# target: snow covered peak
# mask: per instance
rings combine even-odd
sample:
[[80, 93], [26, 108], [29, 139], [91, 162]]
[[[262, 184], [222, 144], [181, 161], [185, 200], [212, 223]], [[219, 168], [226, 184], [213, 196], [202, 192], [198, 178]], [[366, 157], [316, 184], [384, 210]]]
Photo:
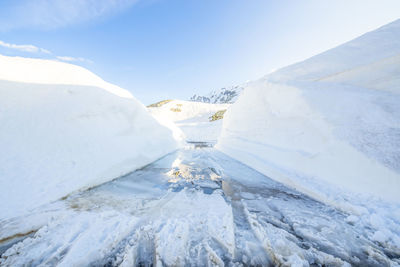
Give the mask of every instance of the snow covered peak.
[[190, 99], [190, 101], [209, 103], [216, 104], [230, 104], [235, 102], [240, 94], [242, 92], [243, 88], [242, 86], [230, 86], [232, 87], [223, 88], [215, 90], [211, 92], [207, 95], [205, 96], [193, 95]]
[[75, 65], [52, 60], [51, 60], [17, 57], [12, 57], [0, 55], [0, 80], [28, 83], [41, 84], [75, 85], [99, 87], [115, 95], [126, 98], [133, 98], [130, 92], [117, 86], [104, 81], [99, 77], [88, 70], [82, 67]]

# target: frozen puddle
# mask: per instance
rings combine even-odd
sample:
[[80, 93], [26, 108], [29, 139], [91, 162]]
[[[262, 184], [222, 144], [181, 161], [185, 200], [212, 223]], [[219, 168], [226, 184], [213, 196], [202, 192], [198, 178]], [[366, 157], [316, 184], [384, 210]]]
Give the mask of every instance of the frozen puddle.
[[69, 197], [52, 204], [24, 217], [0, 222], [0, 249], [2, 266], [125, 266], [243, 266], [294, 265], [303, 266], [314, 265], [341, 266], [345, 265], [374, 266], [387, 266], [399, 264], [399, 251], [382, 247], [368, 239], [372, 229], [357, 227], [346, 221], [347, 215], [287, 188], [204, 144], [195, 143], [190, 147], [183, 149], [131, 174], [87, 191]]

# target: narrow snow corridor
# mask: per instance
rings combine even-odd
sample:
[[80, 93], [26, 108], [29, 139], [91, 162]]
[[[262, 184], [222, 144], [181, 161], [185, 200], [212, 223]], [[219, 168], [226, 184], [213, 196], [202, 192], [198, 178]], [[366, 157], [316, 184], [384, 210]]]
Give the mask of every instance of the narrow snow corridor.
[[78, 194], [73, 195], [32, 212], [29, 216], [0, 221], [0, 266], [38, 265], [45, 266], [194, 266], [202, 265], [215, 266], [319, 265], [340, 266], [348, 264], [366, 266], [388, 266], [400, 263], [400, 251], [382, 247], [368, 239], [371, 229], [353, 226], [347, 215], [284, 186], [216, 150], [204, 142], [187, 144], [188, 146], [128, 175]]

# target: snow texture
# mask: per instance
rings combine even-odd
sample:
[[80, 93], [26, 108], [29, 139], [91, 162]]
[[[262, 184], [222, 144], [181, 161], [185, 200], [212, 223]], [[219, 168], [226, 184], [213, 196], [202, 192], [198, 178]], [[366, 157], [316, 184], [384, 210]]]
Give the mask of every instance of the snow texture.
[[221, 150], [278, 180], [309, 193], [316, 193], [320, 197], [325, 197], [329, 194], [316, 186], [310, 187], [310, 181], [316, 184], [329, 184], [342, 189], [367, 196], [373, 196], [388, 201], [400, 202], [400, 74], [400, 19], [375, 31], [366, 34], [352, 41], [307, 60], [279, 70], [249, 85], [235, 104], [226, 112], [222, 134], [217, 147]]
[[[366, 216], [352, 216], [308, 197], [277, 182], [212, 148], [186, 147], [126, 176], [37, 209], [28, 216], [0, 221], [0, 240], [8, 237], [8, 244], [0, 244], [0, 266], [24, 266], [28, 265], [57, 266], [312, 266], [397, 266], [400, 262], [400, 248], [391, 246], [389, 241], [399, 237], [375, 230], [383, 223], [377, 216], [372, 216], [371, 221], [365, 220]], [[20, 237], [15, 233], [29, 233]]]
[[150, 163], [177, 148], [177, 144], [170, 130], [160, 125], [134, 97], [127, 91], [104, 81], [84, 68], [69, 64], [47, 60], [0, 56], [0, 219], [21, 215], [38, 206], [63, 197], [74, 191], [91, 187], [118, 177]]

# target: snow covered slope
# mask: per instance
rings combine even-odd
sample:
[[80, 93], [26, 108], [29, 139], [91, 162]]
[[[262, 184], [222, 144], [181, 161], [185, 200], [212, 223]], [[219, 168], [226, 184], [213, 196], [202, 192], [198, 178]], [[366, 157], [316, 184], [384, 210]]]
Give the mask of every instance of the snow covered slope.
[[82, 67], [54, 61], [14, 57], [0, 56], [0, 219], [18, 215], [38, 206], [65, 196], [73, 191], [94, 186], [125, 174], [145, 165], [176, 149], [177, 145], [170, 130], [160, 125], [128, 91], [106, 82]]
[[190, 101], [218, 104], [231, 104], [235, 102], [241, 93], [243, 89], [243, 86], [230, 86], [232, 87], [223, 88], [215, 90], [209, 93], [209, 94], [205, 96], [193, 95], [190, 99]]
[[340, 198], [370, 196], [400, 203], [400, 19], [379, 29], [307, 60], [279, 70], [249, 85], [238, 100], [225, 115], [223, 130], [217, 148], [253, 167], [271, 177], [316, 197], [333, 200]]
[[356, 86], [369, 89], [385, 90], [386, 91], [400, 93], [400, 68], [399, 70], [400, 54], [399, 21], [395, 21], [376, 30], [368, 33], [347, 43], [304, 61], [284, 68], [266, 77], [269, 81], [279, 83], [293, 81], [321, 81], [332, 82]]
[[[219, 111], [227, 109], [231, 104], [212, 104], [188, 101], [174, 100], [169, 101], [161, 101], [159, 105], [154, 104], [149, 106], [148, 109], [153, 116], [163, 125], [175, 125], [181, 130], [186, 141], [212, 142], [216, 142], [222, 127], [222, 120], [211, 121], [212, 116]], [[174, 126], [170, 126], [171, 129]]]

